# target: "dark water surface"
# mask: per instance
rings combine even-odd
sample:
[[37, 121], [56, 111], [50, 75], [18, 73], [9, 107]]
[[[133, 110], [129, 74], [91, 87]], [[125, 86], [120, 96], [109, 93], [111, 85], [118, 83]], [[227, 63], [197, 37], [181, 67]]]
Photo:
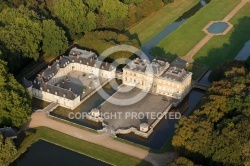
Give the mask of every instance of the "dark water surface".
[[108, 166], [109, 164], [103, 162], [87, 156], [81, 154], [64, 148], [51, 143], [45, 141], [39, 140], [39, 141], [35, 143], [24, 153], [16, 160], [9, 166], [74, 166], [93, 165], [104, 166]]
[[215, 22], [217, 23], [213, 23], [207, 30], [209, 30], [207, 31], [213, 34], [218, 34], [223, 32], [227, 29], [229, 25], [227, 23], [223, 22]]

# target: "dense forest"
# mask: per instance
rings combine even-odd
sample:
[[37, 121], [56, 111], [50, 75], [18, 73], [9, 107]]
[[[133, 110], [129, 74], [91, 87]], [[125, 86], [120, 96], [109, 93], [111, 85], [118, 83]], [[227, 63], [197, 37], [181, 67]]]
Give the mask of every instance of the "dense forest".
[[[5, 0], [0, 2], [0, 58], [8, 62], [8, 66], [11, 72], [15, 73], [31, 59], [36, 60], [42, 56], [57, 56], [65, 52], [67, 48], [73, 41], [78, 42], [80, 46], [96, 52], [98, 54], [113, 45], [121, 44], [132, 44], [139, 47], [140, 43], [134, 34], [130, 34], [126, 33], [126, 29], [151, 13], [160, 9], [166, 4], [174, 0], [87, 0]], [[127, 53], [123, 53], [118, 55], [113, 55], [112, 59], [122, 57], [128, 57], [132, 55]]]
[[222, 165], [230, 166], [245, 165], [245, 166], [250, 165], [250, 72], [244, 65], [242, 62], [234, 62], [225, 64], [219, 67], [215, 70], [213, 76], [217, 72], [216, 79], [217, 79], [208, 90], [205, 97], [203, 99], [200, 107], [190, 116], [181, 118], [179, 123], [176, 127], [175, 134], [172, 141], [172, 144], [183, 157], [180, 157], [169, 166], [186, 165], [191, 166], [195, 164], [219, 166]]
[[23, 86], [17, 82], [12, 74], [9, 74], [8, 70], [6, 66], [6, 62], [1, 61], [0, 59], [0, 127], [5, 126], [10, 126], [19, 128], [20, 127], [26, 123], [32, 111], [31, 110], [31, 97]]

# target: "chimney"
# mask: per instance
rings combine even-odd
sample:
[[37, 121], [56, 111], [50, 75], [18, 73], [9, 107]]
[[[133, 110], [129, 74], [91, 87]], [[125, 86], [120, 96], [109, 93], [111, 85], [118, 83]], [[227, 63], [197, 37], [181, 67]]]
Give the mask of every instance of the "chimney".
[[71, 87], [70, 89], [69, 87], [69, 91], [72, 91]]
[[51, 69], [51, 67], [52, 66], [48, 65], [48, 69]]
[[80, 57], [80, 54], [77, 54], [77, 59], [81, 58]]

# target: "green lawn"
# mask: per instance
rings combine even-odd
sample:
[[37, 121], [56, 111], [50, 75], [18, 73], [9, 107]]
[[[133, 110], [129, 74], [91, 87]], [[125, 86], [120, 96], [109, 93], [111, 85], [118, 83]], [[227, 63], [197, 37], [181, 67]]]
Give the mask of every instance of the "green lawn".
[[217, 20], [222, 20], [231, 10], [235, 8], [240, 1], [241, 0], [212, 0], [212, 1], [199, 11], [196, 14], [183, 24], [177, 30], [172, 33], [158, 44], [158, 47], [164, 48], [165, 52], [169, 52], [172, 54], [176, 54], [179, 56], [183, 56], [187, 54], [205, 35], [205, 34], [202, 30], [210, 21]]
[[134, 26], [130, 27], [129, 30], [130, 34], [137, 34], [141, 43], [142, 44], [149, 40], [150, 39], [165, 28], [168, 25], [174, 21], [178, 18], [184, 13], [190, 9], [194, 6], [200, 1], [198, 0], [175, 0], [174, 3], [168, 4], [162, 9], [152, 14], [144, 19]]
[[246, 41], [250, 40], [250, 3], [246, 4], [230, 21], [234, 26], [232, 30], [226, 35], [224, 36], [215, 36], [198, 52], [195, 56], [194, 55], [195, 63], [208, 65], [212, 68], [213, 68], [226, 61], [234, 59], [235, 57], [244, 45]]
[[133, 166], [144, 165], [146, 166], [151, 164], [143, 160], [138, 159], [119, 152], [115, 151], [109, 149], [89, 142], [75, 138], [71, 136], [62, 133], [45, 127], [40, 127], [35, 129], [35, 134], [32, 134], [25, 139], [24, 140], [21, 144], [19, 149], [16, 158], [27, 149], [28, 146], [40, 139], [53, 143], [66, 148], [83, 154], [103, 161], [109, 163], [113, 165], [125, 166], [129, 165]]

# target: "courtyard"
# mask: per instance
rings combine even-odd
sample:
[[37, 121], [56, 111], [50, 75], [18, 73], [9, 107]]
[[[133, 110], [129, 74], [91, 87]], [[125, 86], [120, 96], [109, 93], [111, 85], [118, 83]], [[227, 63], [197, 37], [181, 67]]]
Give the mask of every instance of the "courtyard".
[[[154, 116], [162, 112], [171, 104], [171, 100], [164, 97], [160, 95], [155, 95], [150, 93], [144, 92], [139, 89], [126, 86], [122, 85], [121, 87], [112, 97], [116, 99], [121, 99], [125, 102], [130, 99], [132, 98], [136, 100], [140, 97], [146, 95], [142, 99], [135, 103], [131, 105], [122, 105], [125, 103], [121, 103], [113, 104], [110, 102], [108, 102], [112, 99], [109, 99], [101, 105], [99, 109], [101, 114], [107, 114], [111, 116], [109, 117], [104, 118], [104, 122], [109, 125], [108, 126], [108, 130], [117, 130], [118, 128], [122, 129], [126, 129], [132, 127], [139, 128], [140, 124], [143, 123], [147, 123], [149, 126], [152, 125], [155, 120], [157, 120], [157, 116]], [[140, 96], [137, 95], [140, 94]]]
[[67, 74], [66, 79], [64, 79], [56, 84], [62, 88], [66, 89], [71, 90], [75, 93], [79, 95], [81, 95], [81, 100], [93, 91], [98, 87], [102, 85], [102, 83], [103, 83], [109, 79], [102, 77], [97, 77], [90, 73], [84, 73], [80, 71], [72, 71]]

